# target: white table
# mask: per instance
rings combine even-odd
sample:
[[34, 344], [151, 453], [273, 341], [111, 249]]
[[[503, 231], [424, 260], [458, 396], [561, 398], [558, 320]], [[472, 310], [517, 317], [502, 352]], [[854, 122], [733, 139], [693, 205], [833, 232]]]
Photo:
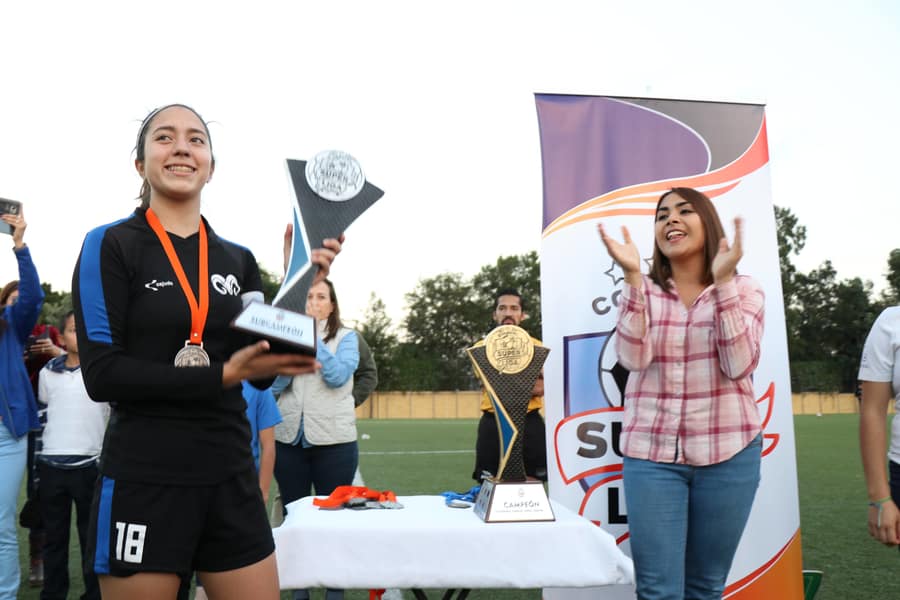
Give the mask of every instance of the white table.
[[446, 508], [442, 496], [408, 496], [398, 498], [404, 509], [321, 510], [312, 504], [312, 496], [288, 504], [288, 514], [283, 524], [273, 530], [280, 583], [283, 589], [322, 587], [357, 589], [395, 588], [507, 588], [584, 587], [633, 582], [633, 566], [630, 558], [623, 554], [610, 534], [558, 503], [551, 501], [556, 521], [524, 523], [483, 523], [471, 509]]

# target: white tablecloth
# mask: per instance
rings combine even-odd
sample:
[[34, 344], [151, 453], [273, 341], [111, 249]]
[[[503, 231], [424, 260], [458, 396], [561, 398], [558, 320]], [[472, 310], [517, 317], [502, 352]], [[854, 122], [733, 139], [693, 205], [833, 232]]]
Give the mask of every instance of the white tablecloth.
[[315, 587], [360, 588], [512, 588], [583, 587], [634, 582], [632, 561], [620, 551], [611, 535], [560, 504], [551, 501], [556, 521], [525, 523], [483, 523], [471, 509], [447, 508], [441, 496], [406, 496], [398, 499], [405, 507], [399, 510], [321, 510], [313, 506], [311, 496], [289, 504], [287, 517], [282, 525], [274, 530], [279, 577], [282, 589]]

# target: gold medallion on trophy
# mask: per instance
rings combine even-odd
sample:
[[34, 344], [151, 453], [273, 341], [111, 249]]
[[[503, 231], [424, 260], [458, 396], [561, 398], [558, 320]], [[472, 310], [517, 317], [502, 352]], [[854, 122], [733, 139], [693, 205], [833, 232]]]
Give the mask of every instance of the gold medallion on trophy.
[[491, 366], [501, 373], [508, 374], [514, 374], [519, 373], [529, 366], [532, 361], [534, 353], [534, 348], [532, 340], [526, 331], [518, 326], [510, 325], [503, 325], [492, 330], [485, 339], [486, 353]]

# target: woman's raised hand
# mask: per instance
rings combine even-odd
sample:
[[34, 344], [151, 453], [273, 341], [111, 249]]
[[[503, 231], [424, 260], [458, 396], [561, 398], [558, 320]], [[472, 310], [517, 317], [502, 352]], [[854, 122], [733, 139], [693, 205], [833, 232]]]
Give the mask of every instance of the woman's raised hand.
[[625, 275], [626, 280], [633, 284], [635, 276], [639, 281], [640, 275], [640, 254], [637, 247], [632, 240], [628, 228], [622, 225], [623, 242], [619, 242], [608, 235], [602, 223], [598, 223], [598, 231], [601, 239], [610, 255], [622, 269]]
[[24, 244], [23, 238], [27, 226], [22, 209], [20, 209], [19, 213], [15, 215], [7, 213], [2, 215], [0, 217], [4, 222], [13, 227], [12, 236], [15, 248], [21, 248]]
[[312, 250], [311, 255], [311, 262], [319, 267], [315, 277], [313, 283], [317, 283], [325, 279], [329, 274], [331, 265], [336, 257], [340, 252], [345, 238], [343, 233], [337, 238], [330, 238], [323, 240], [322, 247]]
[[734, 221], [735, 232], [733, 243], [729, 245], [727, 238], [723, 237], [720, 241], [718, 251], [712, 263], [712, 272], [715, 284], [727, 283], [735, 276], [737, 264], [742, 257], [742, 236], [743, 222], [741, 218], [737, 217]]
[[[323, 241], [321, 248], [312, 249], [310, 259], [313, 264], [319, 267], [314, 278], [314, 283], [321, 281], [328, 276], [332, 263], [341, 250], [345, 237], [343, 233], [337, 238], [328, 238]], [[288, 224], [283, 235], [283, 251], [284, 271], [286, 276], [291, 254], [293, 235], [293, 228], [292, 224]]]

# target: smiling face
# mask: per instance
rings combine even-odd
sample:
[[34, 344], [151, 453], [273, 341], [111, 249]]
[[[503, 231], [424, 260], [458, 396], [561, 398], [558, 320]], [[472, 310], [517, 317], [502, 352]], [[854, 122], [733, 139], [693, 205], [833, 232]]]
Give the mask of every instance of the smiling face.
[[135, 165], [139, 173], [148, 183], [153, 197], [179, 201], [199, 201], [201, 191], [212, 175], [214, 166], [208, 131], [204, 123], [194, 111], [186, 107], [175, 105], [163, 109], [153, 116], [142, 130], [142, 146], [139, 150]]
[[655, 229], [655, 240], [661, 254], [671, 261], [675, 261], [703, 254], [706, 241], [706, 237], [703, 222], [691, 203], [676, 193], [671, 193], [664, 197], [657, 207]]
[[[724, 232], [716, 210], [709, 197], [696, 189], [684, 187], [676, 187], [662, 194], [657, 206], [654, 250], [649, 274], [652, 280], [666, 290], [672, 289], [668, 279], [673, 278], [673, 263], [681, 262], [684, 257], [702, 261], [701, 270], [701, 282], [708, 285], [713, 282], [711, 266]], [[699, 244], [700, 250], [695, 252]]]

